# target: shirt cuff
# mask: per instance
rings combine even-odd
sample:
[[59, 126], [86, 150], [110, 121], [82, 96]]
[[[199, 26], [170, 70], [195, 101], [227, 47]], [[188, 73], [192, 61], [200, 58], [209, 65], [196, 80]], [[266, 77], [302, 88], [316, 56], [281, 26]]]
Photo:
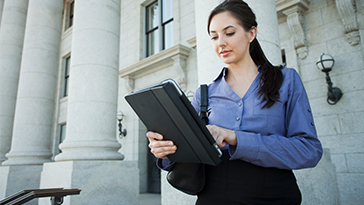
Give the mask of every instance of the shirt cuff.
[[229, 153], [231, 157], [230, 160], [237, 160], [237, 159], [246, 161], [247, 162], [251, 162], [255, 161], [258, 155], [259, 151], [259, 146], [257, 134], [258, 136], [259, 134], [245, 132], [243, 131], [235, 131], [237, 138], [237, 146], [229, 146]]
[[156, 164], [158, 168], [166, 171], [170, 171], [174, 166], [175, 162], [172, 162], [168, 159], [160, 159], [158, 158], [156, 162]]

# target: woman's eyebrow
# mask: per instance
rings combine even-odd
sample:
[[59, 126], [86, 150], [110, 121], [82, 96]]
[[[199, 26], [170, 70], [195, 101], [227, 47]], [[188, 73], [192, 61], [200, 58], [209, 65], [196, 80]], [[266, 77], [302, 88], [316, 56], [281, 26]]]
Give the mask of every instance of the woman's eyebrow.
[[[224, 31], [228, 29], [229, 28], [236, 28], [234, 26], [230, 25], [226, 26], [223, 30]], [[216, 31], [212, 30], [211, 29], [210, 33], [216, 33]]]

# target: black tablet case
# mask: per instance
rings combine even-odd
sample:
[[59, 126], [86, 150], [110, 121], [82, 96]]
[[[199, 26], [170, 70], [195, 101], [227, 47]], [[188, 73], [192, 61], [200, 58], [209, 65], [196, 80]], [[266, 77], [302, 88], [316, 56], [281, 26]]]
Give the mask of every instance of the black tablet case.
[[178, 162], [188, 162], [201, 163], [213, 165], [218, 165], [220, 161], [221, 152], [212, 136], [203, 123], [190, 103], [188, 99], [173, 80], [167, 80], [155, 85], [151, 86], [138, 91], [135, 91], [125, 97], [126, 100], [147, 128], [148, 130], [160, 133], [164, 136], [164, 139], [171, 140], [176, 144], [177, 148], [176, 153], [167, 156], [171, 161]]

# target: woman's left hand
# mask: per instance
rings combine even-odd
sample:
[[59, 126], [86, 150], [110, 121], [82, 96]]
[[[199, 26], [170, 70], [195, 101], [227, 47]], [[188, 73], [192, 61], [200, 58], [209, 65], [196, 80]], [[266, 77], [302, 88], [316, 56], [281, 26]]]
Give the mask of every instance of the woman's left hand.
[[214, 125], [208, 125], [205, 127], [207, 127], [211, 134], [214, 138], [217, 144], [220, 148], [225, 146], [228, 144], [235, 146], [237, 145], [237, 139], [236, 135], [234, 131], [230, 130]]

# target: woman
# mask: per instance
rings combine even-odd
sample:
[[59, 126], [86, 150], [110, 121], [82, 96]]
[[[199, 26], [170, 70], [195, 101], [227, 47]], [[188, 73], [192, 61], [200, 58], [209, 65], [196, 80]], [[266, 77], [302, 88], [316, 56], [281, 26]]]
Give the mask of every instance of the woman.
[[[222, 61], [227, 65], [208, 88], [209, 105], [208, 110], [210, 124], [206, 126], [223, 152], [222, 161], [217, 167], [206, 165], [206, 183], [204, 188], [198, 195], [197, 204], [301, 204], [301, 195], [292, 170], [316, 166], [322, 155], [322, 149], [321, 144], [317, 137], [307, 95], [297, 72], [293, 69], [272, 66], [265, 56], [256, 38], [257, 26], [255, 15], [246, 3], [240, 0], [226, 0], [215, 8], [210, 14], [208, 21], [208, 32], [211, 38], [213, 49]], [[165, 170], [170, 170], [174, 163], [169, 161], [166, 156], [175, 152], [177, 148], [171, 141], [165, 141], [159, 133], [148, 132], [147, 136], [150, 142], [151, 151], [158, 159], [158, 166]], [[200, 91], [198, 88], [192, 102], [195, 109], [199, 112]]]

